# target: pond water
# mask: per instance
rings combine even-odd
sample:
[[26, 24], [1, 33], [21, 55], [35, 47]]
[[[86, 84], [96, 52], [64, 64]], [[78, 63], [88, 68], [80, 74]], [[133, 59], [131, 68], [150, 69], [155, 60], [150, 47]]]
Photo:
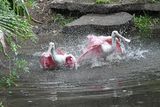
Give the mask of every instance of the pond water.
[[[40, 69], [38, 60], [39, 58], [37, 54], [38, 52], [31, 56], [23, 55], [19, 55], [29, 61], [30, 63], [31, 72], [29, 73], [22, 74], [20, 81], [17, 82], [17, 87], [6, 90], [0, 92], [0, 99], [4, 102], [4, 106], [9, 107], [107, 107], [159, 107], [160, 103], [160, 44], [159, 39], [145, 40], [142, 41], [133, 37], [128, 49], [127, 54], [125, 58], [116, 57], [112, 57], [106, 62], [96, 65], [92, 62], [81, 66], [76, 70], [61, 69], [57, 70], [48, 71], [44, 71]], [[80, 38], [75, 46], [73, 42], [64, 42], [69, 44], [69, 46], [62, 45], [63, 48], [67, 50], [67, 49], [78, 56], [80, 49], [74, 53], [74, 50], [78, 49], [77, 47], [83, 47], [86, 41], [81, 39]], [[77, 46], [76, 48], [73, 47]]]

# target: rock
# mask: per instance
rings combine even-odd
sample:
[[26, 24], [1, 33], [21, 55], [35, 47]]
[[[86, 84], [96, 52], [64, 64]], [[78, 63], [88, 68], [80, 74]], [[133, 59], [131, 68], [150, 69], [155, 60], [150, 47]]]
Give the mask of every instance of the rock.
[[125, 11], [129, 12], [136, 11], [156, 11], [160, 12], [160, 3], [152, 3], [146, 2], [143, 0], [119, 0], [119, 1], [108, 4], [97, 4], [96, 5], [95, 0], [52, 0], [50, 3], [50, 8], [55, 9], [65, 10], [74, 11], [78, 11], [82, 13], [95, 13], [99, 14], [106, 13], [116, 12]]
[[160, 37], [159, 33], [160, 35], [160, 24], [155, 24], [157, 25], [154, 25], [150, 27], [152, 36], [155, 37]]
[[62, 31], [67, 34], [87, 34], [95, 32], [96, 33], [100, 34], [104, 34], [109, 33], [114, 30], [123, 31], [128, 30], [133, 24], [133, 16], [128, 13], [124, 12], [119, 12], [121, 13], [107, 14], [109, 15], [95, 14], [89, 14], [85, 15], [74, 21], [68, 24], [64, 27]]

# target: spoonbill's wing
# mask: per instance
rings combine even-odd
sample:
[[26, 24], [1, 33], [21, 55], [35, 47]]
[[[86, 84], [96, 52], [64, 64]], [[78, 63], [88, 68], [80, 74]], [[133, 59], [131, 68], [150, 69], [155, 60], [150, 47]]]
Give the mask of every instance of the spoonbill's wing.
[[[106, 42], [110, 45], [112, 45], [112, 37], [110, 36], [99, 36], [99, 40], [100, 39], [104, 42]], [[120, 46], [120, 42], [119, 38], [116, 38], [116, 50], [115, 51], [119, 53], [123, 52], [122, 51], [121, 47]]]
[[[121, 43], [125, 41], [126, 42], [130, 42], [130, 40], [120, 35], [120, 38], [116, 38], [116, 45], [117, 51], [121, 52], [121, 48], [120, 50], [121, 46], [120, 48]], [[104, 41], [105, 41], [111, 45], [112, 45], [112, 37], [110, 36], [99, 36], [99, 39], [103, 40]], [[123, 45], [123, 44], [122, 43], [122, 45]]]
[[103, 43], [103, 40], [98, 37], [99, 36], [92, 35], [88, 35], [87, 38], [88, 38], [88, 42], [87, 46], [83, 51], [83, 53], [87, 52], [87, 51], [100, 45]]
[[78, 58], [77, 62], [80, 63], [82, 61], [86, 59], [90, 59], [92, 57], [97, 57], [101, 56], [102, 52], [101, 47], [100, 45], [95, 45], [89, 48], [90, 49], [85, 49], [85, 52]]
[[77, 70], [76, 66], [78, 65], [76, 65], [77, 61], [76, 63], [76, 58], [71, 54], [69, 54], [66, 58], [65, 62], [65, 66], [70, 68], [74, 68], [74, 66]]
[[55, 69], [57, 66], [56, 62], [54, 61], [51, 55], [51, 53], [45, 52], [43, 53], [42, 54], [40, 58], [40, 63], [43, 69]]
[[[116, 38], [116, 50], [115, 51], [119, 53], [122, 53], [121, 44], [120, 39], [118, 38]], [[111, 45], [112, 45], [112, 38], [107, 38], [109, 39], [104, 40]]]
[[65, 55], [66, 54], [62, 49], [58, 48], [56, 50], [57, 54], [61, 55]]

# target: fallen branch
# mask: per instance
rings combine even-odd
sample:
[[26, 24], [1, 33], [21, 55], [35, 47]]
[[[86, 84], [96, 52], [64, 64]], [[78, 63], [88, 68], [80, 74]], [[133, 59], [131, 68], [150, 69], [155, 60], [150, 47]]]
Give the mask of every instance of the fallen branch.
[[5, 42], [4, 35], [3, 31], [0, 30], [0, 41], [2, 45], [4, 54], [7, 55], [6, 50], [6, 46]]
[[42, 22], [37, 20], [32, 17], [31, 16], [31, 20], [37, 23], [42, 24]]

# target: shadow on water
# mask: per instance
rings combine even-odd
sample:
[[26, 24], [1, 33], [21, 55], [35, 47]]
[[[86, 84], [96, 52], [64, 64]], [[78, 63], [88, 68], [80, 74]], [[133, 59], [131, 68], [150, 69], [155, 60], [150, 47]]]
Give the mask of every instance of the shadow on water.
[[[4, 103], [6, 107], [65, 107], [126, 107], [158, 107], [160, 104], [160, 79], [160, 56], [160, 46], [159, 39], [141, 41], [132, 37], [132, 43], [128, 49], [128, 51], [126, 59], [110, 60], [106, 63], [100, 66], [91, 67], [91, 64], [84, 65], [80, 66], [78, 70], [69, 70], [64, 69], [48, 71], [44, 71], [39, 68], [39, 63], [38, 61], [39, 57], [37, 53], [32, 55], [19, 55], [19, 57], [22, 57], [29, 61], [30, 63], [31, 72], [29, 73], [22, 74], [21, 79], [17, 84], [17, 87], [6, 90], [0, 90], [0, 98]], [[86, 41], [81, 36], [77, 41], [71, 42], [74, 40], [64, 40], [63, 44], [59, 45], [65, 50], [69, 50], [69, 51], [78, 56]], [[80, 49], [74, 53], [73, 53], [75, 49]], [[72, 46], [77, 46], [80, 48], [75, 48]]]

